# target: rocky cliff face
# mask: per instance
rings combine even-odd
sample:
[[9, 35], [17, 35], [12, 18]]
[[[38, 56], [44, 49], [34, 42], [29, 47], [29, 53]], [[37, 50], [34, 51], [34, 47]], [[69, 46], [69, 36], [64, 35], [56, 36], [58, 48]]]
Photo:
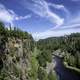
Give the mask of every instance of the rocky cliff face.
[[5, 42], [3, 38], [1, 38], [0, 41], [0, 80], [28, 80], [28, 71], [30, 68], [30, 63], [31, 49], [30, 43], [31, 43], [29, 39], [22, 39], [24, 40], [13, 38], [7, 38], [9, 39]]

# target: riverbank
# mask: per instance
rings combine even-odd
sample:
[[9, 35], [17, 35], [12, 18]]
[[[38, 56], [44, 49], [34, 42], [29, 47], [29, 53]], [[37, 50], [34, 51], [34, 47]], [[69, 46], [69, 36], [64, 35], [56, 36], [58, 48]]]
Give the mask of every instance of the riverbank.
[[[50, 76], [53, 76], [53, 79], [51, 77], [51, 80], [58, 80], [57, 79], [57, 75], [54, 69], [56, 65], [56, 63], [54, 59], [53, 59], [51, 63], [47, 63], [47, 65], [46, 70], [47, 74], [51, 74]], [[52, 71], [52, 74], [51, 73]]]
[[80, 73], [80, 69], [79, 69], [75, 67], [70, 66], [66, 63], [68, 62], [63, 62], [65, 67], [72, 70], [76, 71]]

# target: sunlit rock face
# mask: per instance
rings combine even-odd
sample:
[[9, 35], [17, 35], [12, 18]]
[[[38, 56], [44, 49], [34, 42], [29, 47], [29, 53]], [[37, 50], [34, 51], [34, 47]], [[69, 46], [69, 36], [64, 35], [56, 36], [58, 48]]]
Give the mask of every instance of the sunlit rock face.
[[[4, 45], [5, 47], [3, 52], [1, 52], [1, 51], [3, 48], [4, 47], [0, 47], [0, 55], [1, 55], [0, 58], [0, 67], [1, 75], [4, 76], [5, 76], [6, 80], [28, 80], [28, 71], [30, 67], [30, 57], [31, 53], [30, 44], [30, 40], [26, 39], [23, 40], [14, 38], [8, 38], [8, 39], [7, 43], [6, 41]], [[0, 43], [3, 43], [1, 41], [0, 39]]]

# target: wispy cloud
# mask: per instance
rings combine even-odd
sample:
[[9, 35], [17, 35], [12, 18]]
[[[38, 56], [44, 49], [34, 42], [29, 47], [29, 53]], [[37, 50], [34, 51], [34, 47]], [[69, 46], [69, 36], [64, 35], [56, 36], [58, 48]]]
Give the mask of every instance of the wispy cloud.
[[52, 28], [43, 32], [37, 32], [32, 34], [35, 40], [44, 39], [50, 37], [62, 36], [67, 35], [73, 33], [80, 32], [80, 22], [79, 24], [80, 20], [80, 17], [79, 16], [73, 19], [71, 19], [71, 20], [68, 24], [64, 24], [63, 26], [56, 28]]
[[[49, 37], [60, 36], [72, 33], [73, 32], [80, 32], [80, 14], [74, 17], [73, 14], [71, 17], [70, 12], [64, 5], [60, 4], [58, 4], [50, 3], [50, 1], [48, 2], [45, 0], [20, 0], [22, 7], [23, 5], [26, 10], [27, 10], [27, 9], [33, 12], [29, 15], [21, 16], [20, 16], [16, 14], [13, 10], [7, 9], [4, 5], [0, 4], [0, 20], [4, 22], [7, 22], [13, 24], [14, 20], [15, 21], [26, 19], [31, 18], [32, 15], [31, 14], [33, 13], [37, 15], [42, 18], [44, 18], [51, 22], [52, 22], [53, 25], [56, 25], [54, 26], [50, 29], [48, 30], [43, 31], [45, 32], [40, 32], [34, 33], [32, 34], [35, 40], [36, 38], [36, 40], [43, 39]], [[66, 14], [64, 14], [68, 19], [67, 23], [66, 21], [65, 23], [65, 18], [61, 17], [61, 14], [58, 14], [54, 12], [55, 11], [50, 9], [54, 8], [59, 11], [59, 10], [63, 11], [61, 12]], [[80, 1], [80, 0], [70, 0], [73, 1]]]
[[80, 1], [80, 0], [71, 0], [75, 2], [76, 2]]
[[[64, 18], [62, 18], [57, 14], [55, 12], [51, 11], [50, 6], [51, 5], [47, 4], [49, 3], [44, 0], [34, 0], [26, 1], [28, 0], [23, 0], [23, 5], [21, 1], [21, 3], [25, 8], [30, 10], [34, 13], [43, 18], [45, 18], [57, 26], [59, 26], [63, 24], [64, 22]], [[57, 4], [57, 8], [60, 8], [59, 4], [58, 6]], [[33, 2], [30, 2], [31, 1]]]
[[[67, 35], [73, 33], [80, 32], [80, 24], [76, 24], [74, 25], [75, 24], [71, 25], [64, 26], [60, 28], [52, 30], [47, 30], [43, 32], [38, 32], [40, 33], [37, 32], [32, 34], [34, 38], [36, 41], [40, 39], [44, 39], [50, 37], [55, 37]], [[75, 31], [75, 29], [76, 29], [76, 30]]]
[[25, 16], [18, 16], [14, 19], [17, 20], [21, 20], [31, 18], [31, 15], [27, 15]]
[[[37, 40], [47, 38], [47, 37], [60, 36], [67, 34], [69, 34], [73, 32], [79, 32], [80, 28], [79, 30], [80, 26], [80, 22], [79, 24], [80, 20], [80, 16], [79, 15], [74, 18], [73, 19], [70, 12], [64, 5], [60, 4], [56, 4], [48, 2], [44, 0], [33, 0], [27, 1], [29, 0], [23, 0], [23, 4], [21, 4], [25, 7], [24, 8], [28, 9], [39, 16], [43, 18], [46, 18], [47, 19], [54, 24], [56, 25], [54, 26], [50, 29], [48, 30], [43, 31], [45, 32], [37, 32], [32, 34], [35, 40], [36, 39]], [[65, 16], [66, 18], [62, 18], [59, 14], [56, 14], [52, 9], [51, 11], [51, 7], [55, 8], [57, 10], [62, 10], [62, 13], [65, 13]], [[67, 23], [65, 19], [67, 18], [68, 19]], [[77, 31], [75, 31], [76, 28]], [[76, 0], [78, 1], [80, 0]]]
[[[4, 5], [0, 4], [0, 20], [4, 22], [7, 22], [12, 23], [12, 22], [14, 19], [15, 14], [11, 12], [11, 10], [6, 9]], [[14, 15], [13, 16], [13, 14], [14, 14]]]
[[70, 16], [70, 12], [64, 5], [60, 4], [48, 3], [48, 5], [53, 7], [54, 8], [58, 10], [63, 10], [63, 12], [65, 12], [66, 16], [65, 14], [66, 18], [69, 18]]
[[18, 16], [13, 10], [8, 9], [2, 4], [0, 4], [0, 21], [8, 23], [11, 23], [13, 26], [13, 21], [18, 20], [26, 19], [31, 17], [31, 15], [22, 16]]
[[60, 27], [62, 28], [54, 29], [55, 31], [64, 30], [71, 29], [75, 29], [80, 28], [80, 23], [76, 23], [76, 24], [67, 25]]

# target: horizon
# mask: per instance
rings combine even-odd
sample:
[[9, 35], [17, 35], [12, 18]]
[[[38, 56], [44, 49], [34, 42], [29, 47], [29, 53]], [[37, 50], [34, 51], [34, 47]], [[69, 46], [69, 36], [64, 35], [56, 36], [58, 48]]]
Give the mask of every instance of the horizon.
[[26, 31], [32, 34], [32, 35], [35, 40], [44, 39], [50, 37], [56, 37], [61, 36], [68, 35], [72, 33], [80, 32], [80, 0], [53, 0], [55, 1], [51, 0], [19, 0], [21, 1], [17, 0], [5, 0], [7, 1], [3, 0], [0, 0], [0, 21], [4, 22], [7, 28], [10, 23], [12, 27], [13, 26], [16, 26], [24, 31]]

